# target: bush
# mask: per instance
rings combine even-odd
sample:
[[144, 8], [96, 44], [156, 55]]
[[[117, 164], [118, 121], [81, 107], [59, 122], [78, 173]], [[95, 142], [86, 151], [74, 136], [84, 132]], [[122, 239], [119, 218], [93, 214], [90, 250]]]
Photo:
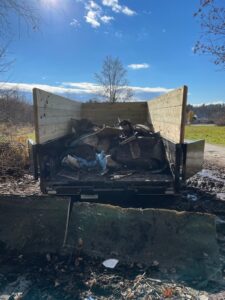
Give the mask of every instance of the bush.
[[221, 117], [216, 120], [215, 119], [215, 124], [218, 126], [225, 126], [225, 116], [223, 117]]
[[22, 176], [27, 168], [28, 168], [29, 164], [28, 154], [26, 145], [23, 144], [18, 142], [3, 142], [1, 143], [0, 144], [0, 175], [1, 177], [12, 176]]
[[16, 125], [21, 124], [33, 124], [33, 108], [31, 104], [27, 102], [27, 100], [21, 95], [16, 91], [6, 91], [8, 92], [1, 91], [0, 96], [0, 112], [1, 110], [0, 119], [0, 123], [5, 122], [9, 123], [13, 125], [16, 124]]

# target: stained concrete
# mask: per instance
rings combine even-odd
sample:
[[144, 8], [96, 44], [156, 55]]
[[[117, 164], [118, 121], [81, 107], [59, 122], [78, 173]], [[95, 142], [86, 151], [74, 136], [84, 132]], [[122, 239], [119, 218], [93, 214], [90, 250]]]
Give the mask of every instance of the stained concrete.
[[120, 208], [108, 205], [90, 204], [76, 204], [73, 209], [69, 234], [68, 244], [73, 247], [76, 247], [76, 243], [83, 241], [83, 249], [85, 253], [106, 259], [111, 257], [117, 258], [122, 262], [135, 262], [150, 266], [157, 260], [161, 269], [174, 270], [184, 278], [196, 278], [194, 279], [216, 278], [219, 273], [220, 268], [218, 246], [216, 240], [216, 235], [215, 220], [214, 216], [207, 214], [184, 212], [178, 212], [173, 210], [159, 209], [144, 209]]
[[63, 243], [69, 198], [42, 196], [21, 197], [17, 196], [0, 196], [0, 250], [15, 249], [23, 253], [58, 253], [69, 254], [73, 253], [78, 249], [90, 256], [96, 256], [103, 259], [112, 258], [118, 258], [120, 262], [125, 263], [135, 262], [150, 266], [157, 261], [160, 269], [173, 270], [180, 278], [196, 280], [214, 279], [219, 277], [220, 271], [219, 254], [216, 239], [215, 219], [213, 215], [196, 213], [184, 212], [162, 209], [145, 209], [123, 208], [107, 205], [84, 203], [75, 203], [72, 211], [68, 235], [67, 245], [63, 249]]
[[41, 196], [30, 196], [26, 197], [16, 196], [4, 196], [0, 195], [0, 246], [7, 249], [15, 249], [24, 253], [31, 253], [60, 252], [62, 248], [65, 228], [68, 203], [69, 199], [65, 198]]

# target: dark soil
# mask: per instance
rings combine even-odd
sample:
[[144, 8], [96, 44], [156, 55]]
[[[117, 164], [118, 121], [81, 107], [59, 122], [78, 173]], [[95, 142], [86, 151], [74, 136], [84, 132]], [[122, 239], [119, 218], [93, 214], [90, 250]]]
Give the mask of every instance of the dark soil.
[[[105, 299], [141, 299], [145, 300], [158, 299], [207, 299], [208, 292], [193, 288], [181, 282], [177, 282], [167, 278], [166, 274], [162, 275], [157, 270], [157, 266], [147, 269], [142, 266], [138, 266], [134, 265], [126, 266], [118, 264], [115, 269], [111, 270], [104, 267], [101, 261], [81, 255], [68, 258], [61, 257], [49, 254], [45, 256], [26, 257], [15, 253], [9, 253], [1, 256], [0, 289], [0, 299], [15, 299], [32, 300], [45, 299], [49, 300], [74, 299], [86, 299], [90, 300]], [[207, 287], [211, 291], [218, 291], [222, 288], [215, 287], [215, 284]]]

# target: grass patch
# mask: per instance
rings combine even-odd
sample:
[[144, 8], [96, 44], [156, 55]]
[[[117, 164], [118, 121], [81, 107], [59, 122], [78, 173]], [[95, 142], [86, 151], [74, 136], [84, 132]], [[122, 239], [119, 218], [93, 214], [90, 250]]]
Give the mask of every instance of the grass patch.
[[185, 131], [185, 138], [188, 139], [194, 140], [205, 139], [207, 143], [222, 145], [224, 145], [225, 147], [225, 126], [203, 126], [189, 125], [191, 126], [186, 126]]
[[29, 125], [23, 126], [25, 125], [13, 125], [6, 123], [0, 123], [0, 142], [13, 141], [21, 142], [22, 143], [26, 143], [27, 139], [31, 139], [35, 141], [35, 134], [33, 126]]

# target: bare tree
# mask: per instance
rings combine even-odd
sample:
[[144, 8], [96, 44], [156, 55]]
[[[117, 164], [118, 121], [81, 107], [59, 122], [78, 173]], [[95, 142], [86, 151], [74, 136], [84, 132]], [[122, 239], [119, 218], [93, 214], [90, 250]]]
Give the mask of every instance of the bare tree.
[[0, 33], [1, 37], [7, 37], [11, 30], [11, 26], [10, 17], [18, 17], [18, 20], [22, 19], [27, 25], [32, 27], [32, 29], [36, 29], [38, 26], [38, 16], [37, 9], [35, 9], [35, 7], [31, 5], [31, 1], [19, 0], [1, 0], [0, 3]]
[[0, 74], [5, 72], [9, 70], [9, 68], [13, 62], [11, 59], [11, 61], [7, 61], [6, 56], [6, 54], [7, 46], [3, 47], [0, 47]]
[[225, 8], [223, 0], [200, 0], [200, 7], [198, 11], [193, 15], [199, 19], [202, 31], [200, 38], [196, 43], [194, 50], [195, 53], [206, 54], [212, 55], [214, 58], [214, 64], [219, 65], [224, 69], [225, 67]]
[[[37, 11], [30, 3], [30, 1], [20, 0], [0, 0], [0, 74], [8, 70], [13, 61], [7, 61], [7, 49], [10, 41], [15, 33], [11, 25], [11, 19], [17, 17], [19, 22], [21, 20], [26, 23], [29, 28], [31, 27], [33, 31], [38, 28], [39, 19]], [[19, 25], [16, 30], [20, 30]]]
[[33, 124], [33, 108], [32, 106], [26, 99], [22, 94], [20, 94], [18, 90], [4, 90], [1, 92], [0, 99], [0, 112], [1, 110], [0, 119], [0, 123], [5, 123], [5, 124], [9, 123], [9, 128], [11, 123], [11, 125], [22, 124]]
[[107, 56], [104, 61], [100, 73], [95, 74], [95, 78], [98, 84], [100, 85], [101, 89], [99, 93], [99, 94], [105, 98], [105, 100], [114, 103], [118, 101], [130, 100], [133, 95], [132, 91], [128, 86], [128, 82], [126, 76], [127, 71], [126, 71], [121, 62], [118, 58], [113, 58], [109, 56]]

